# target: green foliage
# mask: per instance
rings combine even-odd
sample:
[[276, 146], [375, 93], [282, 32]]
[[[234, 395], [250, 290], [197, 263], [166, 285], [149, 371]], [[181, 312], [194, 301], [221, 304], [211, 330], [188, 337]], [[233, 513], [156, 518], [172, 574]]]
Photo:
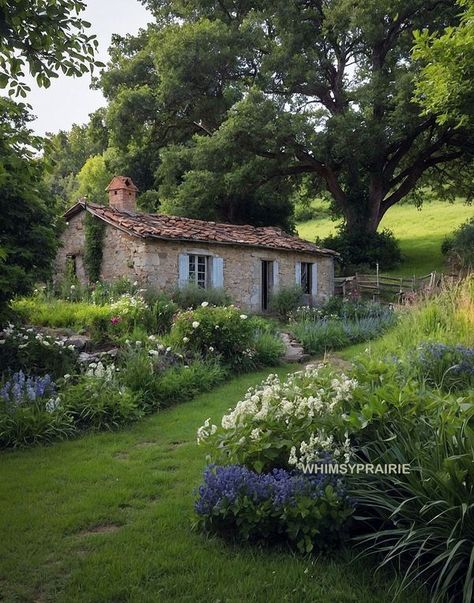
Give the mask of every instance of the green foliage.
[[375, 232], [384, 214], [406, 197], [420, 204], [427, 198], [426, 183], [443, 198], [471, 194], [470, 131], [446, 129], [437, 124], [433, 112], [421, 117], [413, 96], [418, 66], [411, 56], [414, 32], [426, 29], [433, 36], [458, 23], [458, 8], [452, 0], [383, 2], [354, 5], [348, 2], [327, 2], [321, 11], [311, 3], [287, 2], [240, 3], [238, 9], [216, 0], [146, 2], [158, 21], [134, 37], [114, 39], [110, 63], [99, 82], [109, 103], [107, 111], [111, 148], [120, 149], [120, 160], [142, 191], [159, 189], [163, 211], [204, 218], [259, 224], [274, 223], [292, 229], [291, 207], [293, 199], [320, 197], [323, 193], [332, 199], [331, 214], [343, 217], [350, 232], [361, 236]]
[[417, 32], [415, 37], [416, 43], [413, 51], [414, 57], [421, 63], [422, 68], [417, 81], [415, 92], [417, 101], [424, 110], [425, 114], [433, 113], [437, 115], [437, 120], [440, 124], [453, 123], [459, 126], [472, 123], [473, 115], [472, 109], [474, 101], [472, 82], [474, 75], [474, 2], [470, 0], [458, 0], [459, 10], [464, 9], [460, 23], [453, 27], [448, 27], [442, 32], [432, 33], [426, 29], [421, 32]]
[[253, 325], [246, 315], [237, 308], [232, 306], [226, 307], [214, 307], [201, 305], [197, 309], [183, 312], [178, 315], [171, 330], [171, 339], [177, 347], [200, 354], [205, 357], [217, 355], [221, 356], [224, 363], [234, 364], [238, 362], [240, 357], [250, 354], [253, 337]]
[[37, 332], [32, 329], [16, 328], [11, 325], [4, 330], [0, 332], [0, 380], [3, 373], [9, 371], [23, 371], [23, 372], [43, 375], [48, 373], [55, 378], [61, 377], [65, 374], [73, 372], [74, 366], [77, 359], [77, 353], [73, 346], [65, 344], [64, 338], [57, 338]]
[[97, 155], [88, 158], [78, 173], [76, 178], [77, 184], [77, 189], [74, 193], [75, 199], [71, 199], [72, 202], [76, 201], [78, 197], [83, 198], [91, 202], [105, 205], [108, 199], [107, 195], [106, 188], [112, 179], [113, 173], [108, 169], [103, 155]]
[[84, 256], [84, 263], [87, 273], [90, 282], [96, 282], [100, 280], [103, 254], [103, 239], [105, 234], [106, 224], [101, 220], [87, 212], [85, 218], [85, 233]]
[[72, 302], [59, 299], [53, 299], [46, 301], [41, 300], [33, 297], [34, 298], [23, 298], [17, 299], [12, 302], [12, 309], [23, 322], [40, 326], [55, 327], [73, 327], [77, 329], [88, 328], [92, 326], [96, 319], [110, 320], [114, 314], [110, 306], [102, 306], [81, 302]]
[[442, 245], [442, 251], [445, 255], [453, 268], [461, 269], [472, 268], [474, 265], [474, 216], [456, 229], [452, 236], [445, 239]]
[[[269, 471], [274, 468], [291, 468], [294, 463], [292, 457], [304, 442], [310, 443], [311, 434], [316, 434], [327, 452], [332, 452], [337, 459], [347, 452], [344, 442], [345, 423], [342, 417], [344, 404], [352, 400], [353, 391], [357, 383], [350, 380], [344, 375], [336, 376], [328, 366], [320, 366], [314, 369], [293, 373], [282, 383], [276, 375], [271, 375], [259, 386], [249, 389], [244, 398], [222, 418], [221, 427], [210, 426], [208, 420], [198, 431], [198, 442], [206, 442], [212, 461], [221, 464], [241, 464], [258, 472]], [[330, 441], [325, 437], [325, 433], [331, 436]]]
[[349, 345], [373, 339], [379, 336], [395, 324], [396, 317], [393, 311], [386, 307], [374, 303], [331, 301], [321, 309], [303, 308], [297, 310], [292, 316], [292, 331], [294, 335], [302, 344], [307, 352], [311, 354], [319, 354], [327, 351], [340, 349]]
[[54, 2], [15, 0], [2, 0], [0, 4], [2, 35], [0, 45], [0, 88], [9, 88], [9, 93], [25, 97], [30, 88], [22, 81], [25, 75], [23, 70], [26, 66], [40, 87], [49, 87], [52, 78], [57, 78], [59, 69], [64, 74], [79, 77], [96, 66], [104, 66], [93, 59], [98, 43], [95, 35], [87, 35], [86, 30], [91, 25], [80, 17], [80, 13], [85, 9], [85, 3], [81, 0], [58, 0]]
[[359, 233], [352, 233], [343, 228], [338, 233], [316, 242], [322, 246], [337, 251], [341, 256], [344, 274], [352, 275], [355, 271], [373, 270], [378, 262], [380, 269], [387, 270], [392, 269], [400, 265], [402, 258], [399, 244], [392, 232], [386, 229], [379, 233], [378, 232], [367, 234], [362, 237]]
[[77, 430], [110, 430], [115, 429], [125, 424], [138, 420], [143, 414], [133, 393], [128, 389], [121, 387], [115, 379], [109, 379], [91, 375], [87, 375], [80, 378], [78, 382], [65, 388], [62, 397], [62, 406], [71, 417]]
[[209, 305], [220, 306], [225, 306], [231, 304], [231, 298], [223, 289], [215, 288], [203, 288], [193, 284], [189, 284], [181, 288], [176, 289], [170, 293], [172, 299], [180, 308], [185, 309], [196, 308], [206, 301]]
[[[392, 424], [388, 439], [374, 441], [364, 447], [363, 460], [376, 464], [389, 462], [406, 463], [412, 468], [408, 475], [395, 475], [359, 476], [352, 481], [352, 494], [357, 497], [360, 512], [368, 518], [376, 528], [358, 539], [366, 551], [384, 555], [381, 565], [392, 563], [403, 564], [403, 580], [396, 594], [400, 594], [412, 580], [420, 580], [431, 589], [431, 600], [439, 601], [451, 598], [467, 603], [473, 600], [474, 576], [472, 562], [474, 554], [473, 542], [474, 538], [473, 524], [474, 501], [472, 487], [474, 480], [474, 436], [467, 424], [455, 436], [442, 431], [435, 431], [421, 420], [406, 425]], [[405, 563], [413, 560], [417, 563]]]
[[257, 366], [275, 366], [281, 363], [281, 361], [285, 352], [285, 346], [279, 334], [258, 330], [254, 338], [253, 347], [255, 351], [254, 361]]
[[24, 105], [16, 104], [4, 98], [0, 98], [0, 213], [2, 217], [0, 228], [0, 246], [2, 258], [0, 262], [0, 325], [4, 322], [6, 305], [15, 294], [27, 294], [32, 290], [35, 282], [47, 279], [51, 272], [51, 265], [57, 249], [57, 226], [52, 209], [44, 201], [44, 192], [41, 187], [41, 167], [33, 157], [35, 150], [39, 150], [39, 140], [31, 135], [31, 131], [26, 127], [29, 118]]
[[73, 436], [76, 431], [71, 415], [62, 408], [52, 413], [35, 405], [18, 407], [14, 412], [6, 412], [0, 408], [0, 448], [17, 448], [41, 444], [47, 444], [57, 440], [66, 439]]
[[271, 311], [279, 315], [281, 319], [286, 320], [293, 311], [300, 306], [303, 300], [303, 292], [300, 286], [296, 286], [282, 288], [271, 294], [270, 307]]

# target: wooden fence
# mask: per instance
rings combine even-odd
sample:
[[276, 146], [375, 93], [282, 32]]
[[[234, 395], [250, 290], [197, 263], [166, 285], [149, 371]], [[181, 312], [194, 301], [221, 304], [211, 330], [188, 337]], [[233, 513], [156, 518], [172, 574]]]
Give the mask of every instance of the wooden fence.
[[395, 303], [408, 303], [421, 293], [427, 294], [439, 289], [443, 279], [443, 275], [439, 273], [433, 272], [425, 276], [408, 278], [406, 277], [396, 277], [380, 275], [379, 273], [373, 274], [356, 274], [353, 276], [335, 278], [335, 293], [347, 297], [357, 297], [370, 298], [376, 301], [383, 301]]

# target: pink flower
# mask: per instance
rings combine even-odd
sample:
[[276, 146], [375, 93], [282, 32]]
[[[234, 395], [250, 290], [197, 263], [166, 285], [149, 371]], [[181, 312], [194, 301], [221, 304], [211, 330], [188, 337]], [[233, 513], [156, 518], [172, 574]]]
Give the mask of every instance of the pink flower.
[[111, 318], [111, 322], [114, 326], [115, 325], [121, 322], [121, 317], [119, 316], [115, 316]]

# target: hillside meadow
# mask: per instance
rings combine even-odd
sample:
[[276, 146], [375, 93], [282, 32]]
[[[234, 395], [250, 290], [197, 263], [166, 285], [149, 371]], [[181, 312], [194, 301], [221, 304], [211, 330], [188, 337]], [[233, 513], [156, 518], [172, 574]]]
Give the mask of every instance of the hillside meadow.
[[[471, 217], [474, 213], [474, 208], [458, 201], [452, 204], [444, 202], [437, 202], [427, 203], [420, 209], [408, 204], [398, 205], [390, 209], [381, 222], [380, 230], [387, 228], [391, 230], [399, 241], [405, 260], [401, 266], [386, 273], [406, 277], [426, 275], [433, 271], [443, 271], [443, 258], [441, 247], [444, 238], [450, 234], [461, 224]], [[335, 232], [338, 224], [329, 217], [322, 217], [297, 224], [298, 235], [305, 239], [312, 241], [317, 237], [325, 237]]]

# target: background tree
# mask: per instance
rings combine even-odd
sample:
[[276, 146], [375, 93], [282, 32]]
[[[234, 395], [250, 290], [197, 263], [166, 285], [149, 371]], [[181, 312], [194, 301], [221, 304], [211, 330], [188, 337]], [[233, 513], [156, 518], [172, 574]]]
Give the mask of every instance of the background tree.
[[433, 113], [437, 114], [437, 121], [441, 124], [453, 123], [458, 126], [472, 126], [474, 115], [474, 0], [459, 0], [460, 10], [464, 9], [460, 24], [456, 27], [449, 27], [441, 35], [435, 34], [430, 34], [426, 31], [418, 33], [413, 56], [424, 65], [419, 77], [416, 88], [416, 98], [423, 108], [426, 114]]
[[274, 223], [291, 228], [291, 194], [304, 177], [315, 195], [325, 194], [331, 201], [334, 215], [342, 216], [350, 235], [361, 238], [376, 231], [387, 210], [406, 198], [419, 203], [431, 192], [439, 196], [470, 195], [473, 180], [465, 175], [471, 173], [472, 133], [438, 122], [433, 112], [421, 116], [413, 97], [418, 67], [411, 57], [414, 31], [424, 30], [433, 35], [458, 22], [459, 9], [454, 0], [307, 0], [261, 0], [252, 3], [245, 0], [143, 0], [157, 21], [137, 37], [115, 38], [111, 63], [99, 82], [109, 101], [107, 120], [114, 146], [125, 146], [130, 167], [136, 166], [141, 190], [159, 188], [163, 208], [169, 212], [241, 222]]
[[29, 87], [22, 81], [25, 75], [24, 70], [26, 66], [36, 79], [39, 86], [49, 87], [51, 79], [57, 77], [59, 72], [69, 75], [80, 76], [94, 67], [103, 65], [95, 61], [94, 54], [97, 47], [96, 35], [87, 35], [86, 31], [91, 25], [80, 17], [80, 13], [85, 9], [86, 3], [81, 0], [55, 0], [54, 2], [42, 0], [0, 0], [0, 88], [9, 88], [10, 92], [25, 97]]
[[5, 307], [13, 295], [28, 293], [34, 284], [49, 276], [51, 269], [51, 264], [57, 249], [56, 224], [53, 207], [46, 204], [41, 182], [41, 163], [33, 158], [34, 150], [39, 148], [40, 141], [33, 136], [27, 125], [29, 118], [25, 107], [0, 97], [0, 214], [2, 218], [0, 222], [0, 320], [4, 317]]

